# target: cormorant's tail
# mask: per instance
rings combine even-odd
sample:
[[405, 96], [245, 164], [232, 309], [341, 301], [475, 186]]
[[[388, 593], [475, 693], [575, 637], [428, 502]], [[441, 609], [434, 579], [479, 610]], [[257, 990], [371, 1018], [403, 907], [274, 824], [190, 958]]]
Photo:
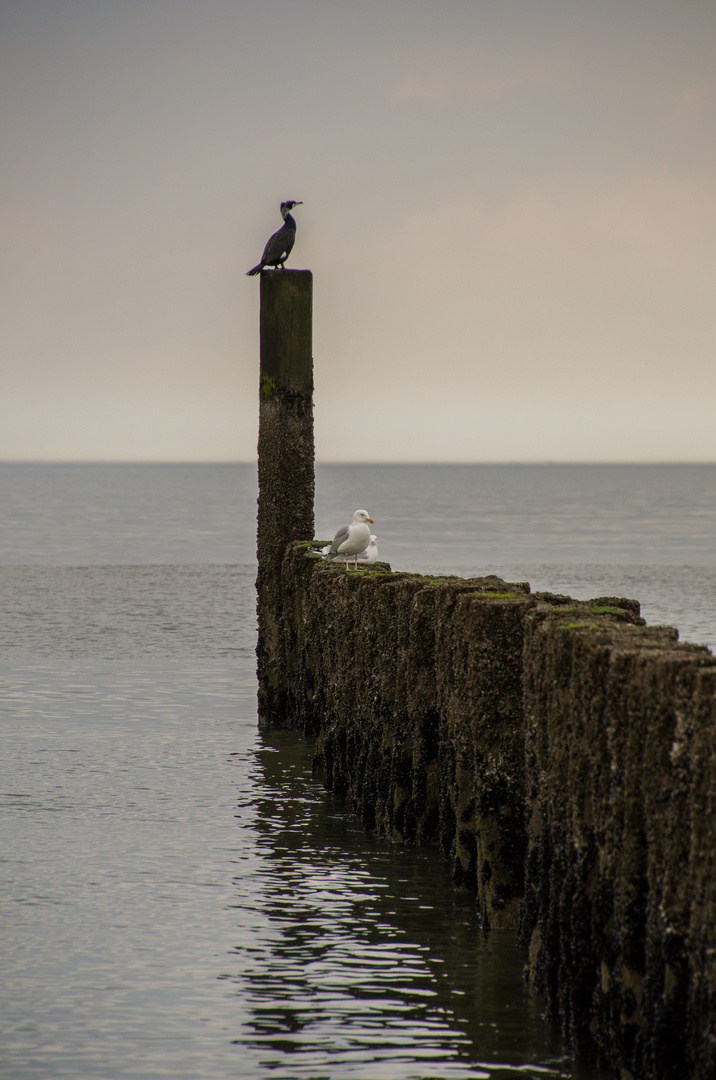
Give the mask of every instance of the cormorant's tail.
[[262, 268], [262, 264], [260, 263], [254, 267], [247, 272], [246, 276], [256, 276], [261, 272]]

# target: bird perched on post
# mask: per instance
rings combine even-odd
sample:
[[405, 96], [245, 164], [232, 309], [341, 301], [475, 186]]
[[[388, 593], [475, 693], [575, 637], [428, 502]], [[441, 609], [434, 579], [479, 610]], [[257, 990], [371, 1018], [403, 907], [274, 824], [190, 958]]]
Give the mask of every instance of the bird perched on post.
[[247, 272], [247, 276], [256, 276], [267, 266], [282, 268], [294, 245], [296, 232], [296, 222], [290, 212], [296, 205], [302, 205], [301, 201], [290, 200], [281, 203], [280, 209], [284, 222], [283, 226], [268, 239], [260, 263], [255, 266]]
[[357, 569], [358, 555], [366, 550], [369, 545], [371, 536], [368, 523], [374, 523], [365, 510], [360, 509], [355, 511], [350, 525], [342, 527], [335, 535], [332, 543], [323, 549], [324, 558], [329, 561], [341, 556], [345, 556], [347, 572], [350, 556], [354, 556], [356, 570]]

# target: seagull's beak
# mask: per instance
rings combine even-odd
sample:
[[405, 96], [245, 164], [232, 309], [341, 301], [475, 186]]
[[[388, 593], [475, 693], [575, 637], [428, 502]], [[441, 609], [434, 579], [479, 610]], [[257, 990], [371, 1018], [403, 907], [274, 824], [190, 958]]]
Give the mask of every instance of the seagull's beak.
[[368, 518], [367, 517], [367, 521], [371, 523], [374, 523], [374, 519]]

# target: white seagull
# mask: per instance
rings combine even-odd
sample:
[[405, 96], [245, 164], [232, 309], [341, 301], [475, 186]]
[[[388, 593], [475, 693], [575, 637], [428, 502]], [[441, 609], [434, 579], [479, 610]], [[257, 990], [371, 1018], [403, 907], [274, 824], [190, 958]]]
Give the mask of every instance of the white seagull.
[[360, 509], [355, 511], [350, 525], [342, 527], [335, 535], [332, 543], [323, 549], [324, 558], [330, 561], [340, 556], [345, 556], [346, 562], [346, 572], [348, 569], [348, 561], [350, 556], [354, 556], [355, 568], [357, 569], [358, 555], [366, 551], [369, 545], [371, 536], [368, 523], [374, 523], [367, 511]]

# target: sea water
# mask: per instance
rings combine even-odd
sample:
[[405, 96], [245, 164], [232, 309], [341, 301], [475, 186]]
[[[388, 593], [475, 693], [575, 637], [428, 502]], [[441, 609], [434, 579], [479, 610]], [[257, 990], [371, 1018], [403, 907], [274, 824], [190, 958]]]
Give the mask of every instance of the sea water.
[[[570, 1060], [521, 977], [523, 959], [511, 933], [481, 934], [470, 897], [456, 890], [437, 851], [392, 845], [363, 831], [346, 806], [327, 797], [311, 773], [311, 741], [289, 732], [258, 733], [256, 718], [254, 576], [256, 474], [253, 466], [44, 466], [0, 465], [3, 517], [0, 539], [0, 962], [0, 1076], [18, 1078], [322, 1078], [600, 1077]], [[716, 468], [323, 466], [317, 469], [317, 535], [328, 537], [361, 505], [373, 515], [381, 556], [398, 569], [465, 574], [490, 573], [579, 596], [626, 594], [641, 599], [647, 620], [677, 624], [687, 640], [716, 644]]]

